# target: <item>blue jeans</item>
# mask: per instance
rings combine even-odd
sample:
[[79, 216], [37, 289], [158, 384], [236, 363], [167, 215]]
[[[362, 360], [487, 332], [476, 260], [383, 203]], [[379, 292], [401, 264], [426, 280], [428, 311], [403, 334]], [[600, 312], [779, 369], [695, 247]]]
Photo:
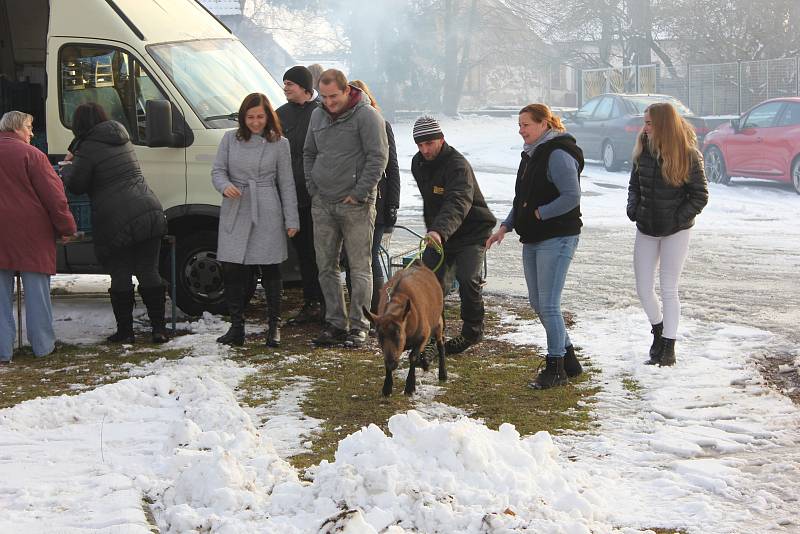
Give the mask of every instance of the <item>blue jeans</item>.
[[[21, 272], [24, 291], [25, 317], [27, 336], [35, 356], [45, 356], [53, 351], [55, 342], [50, 295], [50, 275], [39, 273]], [[14, 283], [14, 271], [0, 269], [0, 361], [11, 361], [16, 333], [16, 325], [14, 317], [13, 293]]]
[[536, 311], [546, 332], [548, 356], [564, 357], [565, 347], [571, 344], [561, 312], [561, 297], [568, 270], [578, 244], [578, 235], [552, 238], [541, 242], [523, 245], [523, 265], [531, 307]]

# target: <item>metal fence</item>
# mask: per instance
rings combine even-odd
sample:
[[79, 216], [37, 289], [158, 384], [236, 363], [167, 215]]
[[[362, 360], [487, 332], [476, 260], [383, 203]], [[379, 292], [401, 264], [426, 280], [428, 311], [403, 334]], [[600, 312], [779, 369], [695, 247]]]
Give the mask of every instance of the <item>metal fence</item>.
[[657, 64], [599, 69], [585, 69], [580, 72], [580, 104], [603, 92], [638, 93], [660, 93], [674, 96], [689, 106], [698, 115], [733, 115], [740, 114], [761, 101], [775, 97], [800, 95], [800, 57], [715, 64], [681, 65], [670, 68]]

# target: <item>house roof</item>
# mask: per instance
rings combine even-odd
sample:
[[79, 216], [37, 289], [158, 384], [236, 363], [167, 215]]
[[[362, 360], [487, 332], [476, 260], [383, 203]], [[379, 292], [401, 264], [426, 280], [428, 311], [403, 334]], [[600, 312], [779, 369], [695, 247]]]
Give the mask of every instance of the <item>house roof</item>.
[[238, 0], [199, 0], [213, 14], [218, 17], [221, 16], [242, 15], [240, 3]]

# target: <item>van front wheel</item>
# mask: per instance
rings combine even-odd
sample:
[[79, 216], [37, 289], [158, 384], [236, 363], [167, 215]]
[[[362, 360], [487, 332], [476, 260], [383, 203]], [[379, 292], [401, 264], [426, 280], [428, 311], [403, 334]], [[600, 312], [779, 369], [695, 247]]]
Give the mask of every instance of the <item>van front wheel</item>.
[[[224, 298], [224, 284], [222, 266], [216, 257], [217, 241], [217, 231], [206, 230], [186, 235], [179, 235], [176, 239], [176, 304], [186, 315], [199, 316], [205, 311], [221, 315], [227, 313], [227, 305]], [[162, 269], [165, 279], [171, 280], [169, 251], [164, 251]], [[248, 303], [255, 290], [256, 277], [253, 278], [245, 288], [245, 297]]]
[[[186, 315], [197, 316], [206, 311], [216, 314], [221, 314], [227, 311], [224, 299], [224, 290], [221, 264], [216, 260], [217, 233], [213, 231], [201, 231], [195, 233], [176, 236], [176, 304]], [[171, 280], [171, 273], [169, 251], [165, 251], [162, 270], [167, 280]]]

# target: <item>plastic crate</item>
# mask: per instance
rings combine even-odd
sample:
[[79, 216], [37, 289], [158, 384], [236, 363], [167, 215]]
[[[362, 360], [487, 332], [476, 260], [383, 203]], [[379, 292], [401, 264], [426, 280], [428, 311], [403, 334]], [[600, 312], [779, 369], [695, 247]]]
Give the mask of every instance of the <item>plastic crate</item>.
[[86, 234], [91, 234], [92, 229], [91, 210], [91, 203], [87, 195], [77, 195], [67, 194], [69, 205], [77, 226], [77, 230]]

